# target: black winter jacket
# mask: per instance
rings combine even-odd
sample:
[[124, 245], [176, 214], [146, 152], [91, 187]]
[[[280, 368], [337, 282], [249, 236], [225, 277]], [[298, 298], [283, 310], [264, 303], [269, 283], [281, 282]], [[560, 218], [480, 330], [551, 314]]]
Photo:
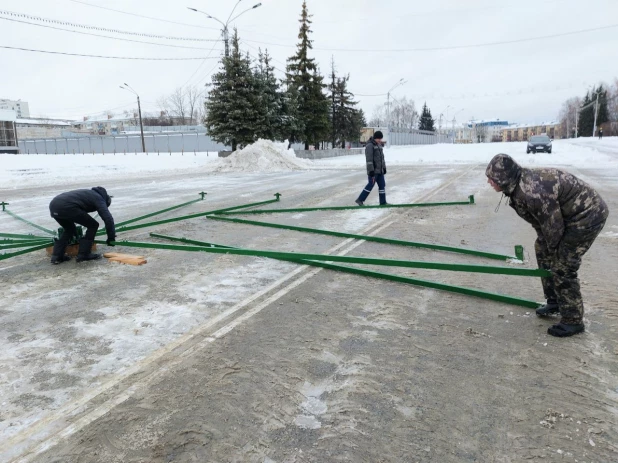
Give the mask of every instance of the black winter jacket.
[[50, 213], [53, 218], [66, 219], [70, 220], [77, 215], [84, 213], [97, 212], [105, 224], [107, 235], [110, 239], [115, 239], [115, 227], [113, 218], [108, 208], [111, 204], [111, 199], [104, 187], [95, 187], [90, 190], [85, 189], [75, 190], [63, 193], [55, 197], [49, 204]]

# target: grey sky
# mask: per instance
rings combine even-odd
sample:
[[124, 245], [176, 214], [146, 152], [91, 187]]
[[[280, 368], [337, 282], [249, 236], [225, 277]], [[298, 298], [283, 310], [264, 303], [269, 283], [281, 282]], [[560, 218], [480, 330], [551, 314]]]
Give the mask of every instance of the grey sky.
[[[437, 48], [516, 40], [618, 24], [618, 0], [521, 0], [517, 1], [465, 0], [382, 0], [307, 0], [313, 19], [314, 55], [324, 73], [328, 73], [333, 55], [339, 73], [350, 73], [351, 90], [358, 94], [383, 94], [403, 76], [408, 83], [392, 92], [395, 98], [405, 96], [415, 101], [418, 109], [426, 100], [435, 118], [449, 106], [449, 120], [458, 110], [457, 120], [501, 118], [514, 122], [538, 122], [556, 118], [562, 101], [572, 96], [582, 96], [591, 85], [618, 77], [618, 27], [574, 35], [503, 45], [435, 51], [368, 51], [419, 48]], [[217, 59], [190, 61], [125, 61], [40, 54], [0, 48], [0, 98], [28, 100], [32, 116], [79, 118], [112, 109], [116, 113], [135, 107], [133, 96], [117, 87], [126, 81], [140, 93], [145, 111], [157, 110], [156, 99], [185, 84], [205, 85]], [[150, 34], [219, 39], [218, 23], [186, 8], [191, 5], [225, 21], [236, 0], [207, 1], [203, 0], [86, 0], [82, 2], [202, 27], [183, 26], [114, 12], [66, 0], [1, 0], [0, 9], [9, 11], [106, 28]], [[214, 42], [170, 41], [78, 29], [74, 30], [166, 44], [199, 47], [205, 50], [174, 48], [105, 39], [0, 20], [0, 45], [74, 53], [138, 57], [206, 57]], [[302, 0], [262, 0], [262, 6], [243, 15], [236, 22], [244, 49], [256, 56], [258, 47], [268, 48], [278, 69], [284, 69], [286, 58], [295, 52]], [[386, 97], [357, 97], [369, 117], [376, 105], [385, 103]], [[242, 0], [237, 12], [254, 5], [258, 0]], [[223, 48], [219, 42], [210, 56], [217, 58]], [[57, 27], [72, 27], [43, 23]]]

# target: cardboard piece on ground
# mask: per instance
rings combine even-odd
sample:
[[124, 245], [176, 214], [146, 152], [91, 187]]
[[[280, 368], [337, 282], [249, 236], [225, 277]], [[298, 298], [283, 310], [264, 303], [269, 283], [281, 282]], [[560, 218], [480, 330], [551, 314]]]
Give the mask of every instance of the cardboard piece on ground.
[[109, 259], [109, 261], [114, 262], [123, 263], [133, 265], [142, 265], [147, 263], [147, 260], [142, 256], [127, 254], [111, 252], [109, 253], [105, 253], [104, 257]]
[[[68, 245], [65, 251], [65, 254], [70, 256], [72, 257], [76, 257], [78, 253], [79, 244], [74, 244], [76, 245]], [[49, 246], [51, 247], [46, 248], [47, 255], [50, 256], [53, 254], [53, 246]], [[94, 252], [97, 250], [97, 246], [94, 242], [90, 251]]]

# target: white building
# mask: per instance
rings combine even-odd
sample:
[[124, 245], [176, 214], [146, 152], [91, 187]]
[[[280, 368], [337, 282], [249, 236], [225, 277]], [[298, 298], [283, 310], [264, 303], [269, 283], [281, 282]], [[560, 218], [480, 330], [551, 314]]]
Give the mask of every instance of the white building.
[[15, 122], [16, 120], [16, 116], [15, 111], [9, 110], [4, 110], [0, 109], [0, 153], [7, 153], [18, 154], [18, 147]]
[[497, 141], [502, 141], [502, 130], [509, 125], [508, 120], [492, 119], [490, 120], [471, 120], [466, 123], [468, 129], [469, 129], [472, 143], [490, 142]]
[[29, 118], [30, 116], [29, 107], [28, 102], [23, 101], [19, 100], [15, 101], [6, 99], [0, 99], [0, 110], [10, 110], [15, 111], [18, 118]]

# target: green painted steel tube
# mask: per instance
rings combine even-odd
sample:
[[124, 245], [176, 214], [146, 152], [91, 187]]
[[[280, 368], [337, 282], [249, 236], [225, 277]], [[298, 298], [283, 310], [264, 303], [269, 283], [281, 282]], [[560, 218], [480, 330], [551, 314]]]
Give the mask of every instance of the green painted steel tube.
[[271, 200], [237, 206], [216, 210], [199, 213], [178, 217], [130, 226], [121, 226], [116, 229], [117, 233], [159, 225], [197, 218], [221, 212], [224, 212], [242, 208], [255, 207], [273, 203], [278, 201], [278, 199]]
[[0, 260], [4, 260], [13, 257], [36, 251], [47, 247], [51, 244], [47, 243], [46, 244], [42, 244], [29, 248], [22, 250], [9, 253], [1, 254], [0, 255]]
[[28, 224], [29, 225], [42, 231], [52, 235], [55, 236], [56, 232], [36, 224], [23, 218], [9, 210], [7, 210], [3, 211], [16, 219]]
[[48, 246], [52, 246], [54, 242], [49, 239], [45, 241], [43, 240], [28, 241], [24, 241], [6, 244], [0, 244], [0, 250], [10, 249], [23, 248], [47, 243]]
[[198, 199], [187, 202], [171, 207], [154, 212], [128, 220], [121, 222], [117, 223], [116, 226], [121, 226], [136, 222], [148, 218], [178, 209], [199, 202], [204, 201], [201, 199]]
[[508, 259], [515, 259], [516, 257], [454, 247], [426, 243], [414, 242], [386, 238], [325, 230], [271, 223], [245, 220], [214, 215], [207, 217], [211, 219], [236, 223], [282, 229], [333, 236], [344, 238], [350, 238], [374, 242], [412, 247], [423, 248], [464, 254], [504, 261]]
[[[279, 259], [291, 259], [296, 260], [300, 259], [369, 265], [416, 268], [465, 272], [537, 277], [551, 276], [551, 272], [541, 269], [523, 269], [507, 267], [498, 267], [463, 264], [452, 264], [432, 262], [425, 262], [385, 259], [314, 254], [296, 253], [230, 248], [210, 248], [195, 246], [162, 244], [141, 242], [117, 241], [116, 245], [130, 247], [185, 251], [199, 251], [211, 253], [241, 255]], [[103, 244], [103, 241], [96, 241]]]
[[[280, 259], [282, 260], [295, 263], [320, 267], [327, 269], [369, 277], [376, 278], [446, 291], [482, 298], [524, 307], [529, 308], [535, 308], [541, 305], [537, 302], [523, 299], [469, 288], [451, 285], [425, 280], [371, 271], [310, 260]], [[173, 241], [177, 241], [210, 247], [220, 247], [224, 249], [229, 249], [230, 247], [204, 242], [151, 233], [150, 236]]]
[[302, 208], [283, 209], [273, 210], [230, 211], [222, 212], [218, 212], [215, 214], [226, 215], [264, 214], [309, 212], [314, 211], [321, 211], [356, 210], [375, 209], [398, 208], [430, 207], [439, 206], [448, 206], [467, 205], [474, 204], [468, 201], [466, 202], [460, 202], [427, 203], [405, 204], [394, 204], [370, 206], [346, 206], [324, 207]]
[[46, 237], [38, 236], [30, 234], [18, 234], [4, 233], [0, 233], [0, 238], [8, 238], [14, 240], [22, 240], [43, 239], [50, 239], [50, 237]]

